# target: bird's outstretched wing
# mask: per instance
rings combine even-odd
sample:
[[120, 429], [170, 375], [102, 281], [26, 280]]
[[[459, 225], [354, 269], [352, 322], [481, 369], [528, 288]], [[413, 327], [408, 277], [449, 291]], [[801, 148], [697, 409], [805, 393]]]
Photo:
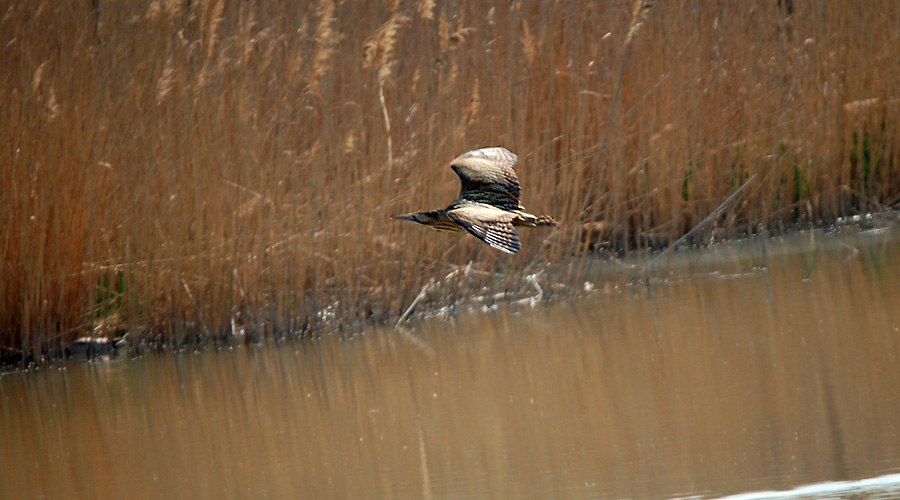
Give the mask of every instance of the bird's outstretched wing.
[[451, 167], [460, 178], [461, 184], [459, 199], [475, 203], [482, 203], [495, 206], [505, 210], [516, 210], [523, 209], [520, 205], [520, 186], [513, 167], [517, 160], [517, 156], [503, 147], [494, 147], [476, 150], [463, 154], [451, 162]]
[[449, 210], [446, 212], [449, 217], [467, 231], [492, 247], [507, 253], [513, 254], [517, 253], [521, 246], [519, 236], [512, 223], [515, 214], [491, 206], [478, 203], [473, 203]]

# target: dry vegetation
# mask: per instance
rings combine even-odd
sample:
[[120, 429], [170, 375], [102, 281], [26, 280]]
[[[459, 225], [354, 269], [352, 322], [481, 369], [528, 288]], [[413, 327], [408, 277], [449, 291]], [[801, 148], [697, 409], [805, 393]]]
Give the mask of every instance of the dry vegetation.
[[[445, 301], [479, 286], [512, 287], [509, 278], [541, 264], [587, 253], [601, 238], [620, 250], [662, 246], [688, 231], [755, 172], [757, 180], [715, 224], [725, 235], [797, 221], [817, 221], [893, 205], [900, 196], [900, 77], [900, 14], [895, 0], [802, 2], [790, 16], [777, 2], [660, 2], [645, 10], [631, 1], [483, 2], [290, 2], [153, 0], [148, 2], [11, 2], [0, 15], [0, 307], [0, 345], [5, 353], [57, 346], [103, 322], [176, 345], [229, 334], [239, 324], [260, 337], [304, 333], [329, 318], [341, 327], [398, 317], [430, 278], [443, 277], [471, 261], [468, 277], [442, 289]], [[444, 205], [459, 189], [447, 161], [466, 150], [501, 144], [519, 154], [524, 206], [562, 221], [558, 229], [523, 233], [523, 252], [511, 259], [468, 237], [440, 234], [388, 220], [389, 214]]]

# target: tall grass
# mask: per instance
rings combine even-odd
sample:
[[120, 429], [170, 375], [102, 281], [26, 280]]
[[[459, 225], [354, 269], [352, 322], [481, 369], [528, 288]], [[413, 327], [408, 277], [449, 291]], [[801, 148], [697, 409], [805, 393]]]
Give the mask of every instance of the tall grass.
[[[339, 326], [396, 318], [427, 283], [471, 262], [467, 281], [445, 289], [448, 300], [480, 285], [513, 286], [503, 277], [594, 249], [601, 239], [624, 251], [667, 244], [694, 226], [755, 172], [759, 179], [716, 224], [728, 233], [798, 221], [816, 221], [892, 205], [899, 199], [900, 23], [893, 0], [802, 2], [790, 16], [775, 2], [658, 2], [649, 7], [632, 1], [483, 2], [251, 2], [234, 0], [99, 2], [13, 2], [0, 17], [0, 211], [0, 344], [5, 353], [53, 348], [103, 322], [178, 346], [206, 337], [218, 338], [242, 327], [256, 337], [308, 332], [327, 320]], [[523, 231], [523, 251], [512, 259], [470, 238], [434, 233], [387, 219], [393, 213], [443, 206], [459, 189], [447, 161], [468, 149], [502, 144], [519, 154], [524, 205], [531, 211], [551, 214], [562, 223], [555, 231]]]

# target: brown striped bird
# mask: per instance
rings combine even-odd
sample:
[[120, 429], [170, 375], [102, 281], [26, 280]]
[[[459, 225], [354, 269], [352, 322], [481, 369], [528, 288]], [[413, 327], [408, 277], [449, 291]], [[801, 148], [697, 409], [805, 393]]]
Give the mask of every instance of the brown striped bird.
[[527, 213], [520, 204], [520, 186], [513, 167], [517, 161], [517, 156], [503, 147], [482, 148], [464, 154], [451, 161], [451, 167], [460, 179], [461, 189], [458, 197], [447, 208], [391, 216], [395, 219], [413, 221], [439, 231], [468, 232], [495, 249], [512, 254], [517, 253], [521, 245], [515, 226], [554, 226], [558, 223], [548, 216], [537, 216]]

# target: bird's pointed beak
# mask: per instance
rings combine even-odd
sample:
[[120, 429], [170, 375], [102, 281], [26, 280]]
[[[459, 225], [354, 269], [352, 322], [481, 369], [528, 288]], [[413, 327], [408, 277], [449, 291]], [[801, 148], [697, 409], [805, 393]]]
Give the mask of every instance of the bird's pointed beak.
[[415, 222], [414, 214], [402, 214], [400, 215], [392, 215], [391, 218], [393, 219], [400, 220], [404, 220], [411, 221]]

